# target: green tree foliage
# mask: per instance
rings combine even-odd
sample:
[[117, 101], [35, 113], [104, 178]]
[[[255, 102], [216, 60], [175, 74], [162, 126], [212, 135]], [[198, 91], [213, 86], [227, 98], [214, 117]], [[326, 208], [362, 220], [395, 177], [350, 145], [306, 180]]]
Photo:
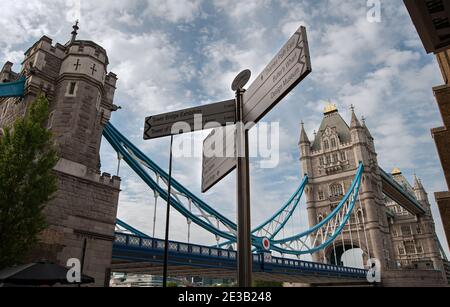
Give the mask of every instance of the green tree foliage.
[[42, 212], [52, 195], [57, 189], [56, 176], [51, 172], [58, 160], [57, 153], [53, 145], [51, 133], [46, 129], [49, 113], [48, 109], [49, 103], [45, 96], [41, 96], [31, 105], [27, 117], [17, 120], [12, 130], [5, 129], [0, 137], [0, 269], [16, 264], [19, 264], [35, 245], [38, 241], [38, 236], [46, 227], [45, 219]]

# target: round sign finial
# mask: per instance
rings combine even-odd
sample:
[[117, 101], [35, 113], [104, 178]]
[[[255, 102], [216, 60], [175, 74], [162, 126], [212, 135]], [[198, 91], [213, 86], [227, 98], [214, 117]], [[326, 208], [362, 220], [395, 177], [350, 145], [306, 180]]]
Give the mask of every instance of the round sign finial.
[[263, 238], [262, 241], [263, 248], [267, 251], [270, 250], [271, 246], [270, 240], [267, 238]]
[[251, 77], [251, 71], [247, 69], [247, 70], [242, 71], [235, 79], [232, 84], [232, 90], [235, 91], [242, 89], [247, 84]]

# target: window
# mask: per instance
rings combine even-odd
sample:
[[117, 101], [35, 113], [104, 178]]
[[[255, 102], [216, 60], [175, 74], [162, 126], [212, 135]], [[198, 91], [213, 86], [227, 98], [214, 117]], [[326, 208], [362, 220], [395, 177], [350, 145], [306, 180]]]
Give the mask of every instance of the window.
[[341, 184], [333, 184], [330, 188], [331, 195], [335, 197], [340, 196], [341, 196], [345, 193], [343, 193], [343, 189]]
[[321, 201], [325, 199], [324, 194], [324, 192], [323, 191], [319, 191], [318, 196], [319, 194], [319, 200]]
[[331, 156], [327, 156], [326, 158], [327, 164], [331, 164]]
[[332, 148], [336, 148], [337, 146], [336, 139], [334, 138], [331, 139], [331, 144]]
[[338, 154], [336, 153], [333, 154], [333, 159], [334, 163], [340, 162], [339, 161]]
[[324, 149], [327, 150], [330, 148], [328, 140], [325, 140], [324, 143]]
[[407, 226], [403, 226], [401, 227], [402, 235], [405, 236], [410, 236], [412, 235], [412, 231], [410, 225], [405, 225]]
[[434, 0], [430, 1], [426, 1], [426, 5], [428, 9], [430, 14], [434, 14], [439, 12], [444, 11], [444, 8], [442, 0]]
[[421, 244], [419, 243], [417, 243], [416, 246], [417, 253], [422, 254], [423, 252], [423, 248]]
[[396, 228], [393, 228], [392, 231], [392, 236], [394, 237], [398, 237], [398, 233]]
[[68, 84], [67, 93], [66, 91], [66, 96], [72, 96], [72, 97], [76, 96], [77, 88], [77, 82], [71, 82]]
[[408, 254], [415, 254], [416, 252], [416, 250], [415, 245], [413, 241], [406, 241], [404, 242], [405, 252]]
[[69, 91], [69, 95], [73, 95], [75, 91], [76, 83], [77, 82], [71, 82], [70, 85]]
[[422, 234], [422, 230], [420, 226], [421, 225], [417, 225], [416, 232], [417, 230], [417, 234], [420, 234], [418, 235]]
[[403, 246], [401, 245], [398, 246], [399, 255], [405, 255], [405, 250]]
[[324, 157], [320, 157], [319, 161], [320, 159], [320, 164], [322, 167], [325, 163], [323, 162], [325, 162]]
[[345, 152], [341, 152], [340, 154], [341, 158], [342, 161], [346, 161], [347, 160], [346, 157], [346, 153]]

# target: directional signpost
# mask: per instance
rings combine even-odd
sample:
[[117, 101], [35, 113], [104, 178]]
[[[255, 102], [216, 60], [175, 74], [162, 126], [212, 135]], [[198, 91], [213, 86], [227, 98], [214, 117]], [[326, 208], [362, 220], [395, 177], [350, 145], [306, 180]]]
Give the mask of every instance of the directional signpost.
[[[205, 124], [215, 122], [214, 126], [209, 125], [205, 128], [221, 127], [230, 123], [237, 123], [236, 127], [229, 127], [216, 129], [205, 139], [204, 144], [202, 182], [202, 192], [207, 191], [237, 167], [237, 216], [238, 232], [237, 236], [238, 266], [238, 279], [240, 287], [251, 287], [252, 273], [251, 229], [248, 130], [258, 122], [312, 71], [306, 29], [301, 26], [282, 48], [275, 57], [245, 92], [244, 87], [252, 74], [247, 70], [239, 74], [233, 82], [232, 89], [236, 94], [236, 99], [215, 104], [146, 118], [144, 139], [150, 139], [182, 133], [178, 129], [174, 129], [174, 124], [181, 121], [187, 123], [191, 131], [203, 130]], [[197, 123], [196, 118], [200, 113], [203, 117], [202, 121]]]
[[256, 79], [244, 94], [244, 123], [256, 123], [278, 103], [299, 83], [312, 71], [306, 31], [305, 27], [300, 27], [294, 35], [292, 36], [275, 57]]
[[235, 169], [237, 164], [236, 157], [237, 153], [236, 146], [236, 126], [228, 126], [225, 127], [214, 129], [211, 133], [205, 140], [203, 146], [202, 182], [202, 193], [205, 193]]
[[[221, 102], [164, 114], [148, 117], [145, 122], [144, 138], [145, 140], [163, 137], [201, 130], [203, 130], [206, 124], [209, 129], [235, 123], [236, 108], [234, 99]], [[180, 131], [177, 126], [190, 129], [190, 131]]]

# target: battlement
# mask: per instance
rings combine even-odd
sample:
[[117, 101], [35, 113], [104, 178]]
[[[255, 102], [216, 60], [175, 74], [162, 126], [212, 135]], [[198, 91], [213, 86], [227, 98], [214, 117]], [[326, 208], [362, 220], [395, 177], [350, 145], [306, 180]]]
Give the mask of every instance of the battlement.
[[107, 66], [109, 64], [109, 60], [107, 56], [107, 53], [105, 49], [99, 45], [91, 41], [83, 40], [77, 40], [67, 45], [67, 49], [66, 54], [89, 56], [95, 58], [99, 61], [103, 63]]
[[106, 185], [108, 185], [114, 188], [120, 189], [121, 179], [120, 177], [116, 176], [111, 176], [111, 174], [105, 172], [105, 173], [102, 174], [99, 179], [100, 182]]
[[117, 83], [118, 78], [116, 74], [112, 72], [109, 72], [107, 76], [106, 74], [105, 81], [105, 83], [115, 88]]
[[62, 59], [65, 57], [66, 47], [58, 43], [57, 44], [53, 46], [52, 44], [53, 40], [47, 36], [43, 36], [31, 47], [25, 52], [25, 57], [28, 58], [33, 56], [36, 52], [40, 50], [43, 51], [53, 54], [59, 58]]

